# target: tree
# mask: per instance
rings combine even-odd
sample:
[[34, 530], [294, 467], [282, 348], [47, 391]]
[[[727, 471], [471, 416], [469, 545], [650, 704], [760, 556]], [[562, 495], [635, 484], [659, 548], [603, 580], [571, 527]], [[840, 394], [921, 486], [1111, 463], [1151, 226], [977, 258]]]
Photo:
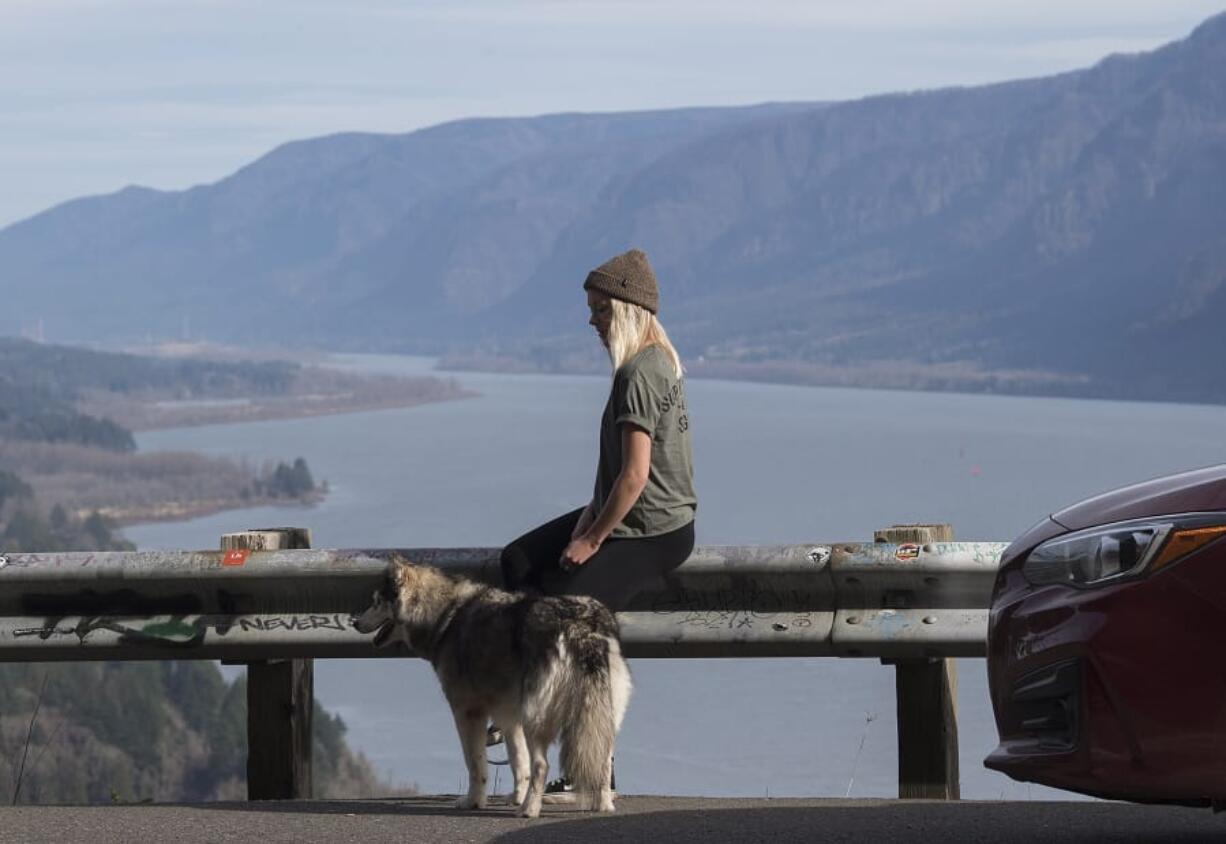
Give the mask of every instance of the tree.
[[315, 490], [315, 482], [304, 458], [298, 457], [291, 466], [279, 461], [270, 477], [263, 485], [257, 485], [257, 489], [262, 487], [272, 497], [300, 498]]
[[4, 470], [0, 470], [0, 509], [8, 500], [25, 499], [29, 498], [33, 495], [31, 487], [14, 474]]
[[306, 494], [314, 490], [315, 484], [311, 473], [303, 457], [299, 457], [294, 461], [291, 473], [291, 479], [298, 495]]

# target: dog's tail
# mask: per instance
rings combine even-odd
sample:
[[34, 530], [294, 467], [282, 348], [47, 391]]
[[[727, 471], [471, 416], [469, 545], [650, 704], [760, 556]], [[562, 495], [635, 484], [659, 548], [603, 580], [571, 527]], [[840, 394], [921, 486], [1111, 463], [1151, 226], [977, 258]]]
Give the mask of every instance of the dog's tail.
[[563, 772], [570, 780], [576, 792], [590, 796], [593, 808], [598, 808], [601, 792], [609, 786], [611, 758], [615, 737], [625, 713], [632, 687], [629, 670], [621, 654], [618, 640], [612, 636], [594, 636], [572, 644], [580, 651], [572, 655], [576, 663], [577, 705], [561, 733], [560, 761]]

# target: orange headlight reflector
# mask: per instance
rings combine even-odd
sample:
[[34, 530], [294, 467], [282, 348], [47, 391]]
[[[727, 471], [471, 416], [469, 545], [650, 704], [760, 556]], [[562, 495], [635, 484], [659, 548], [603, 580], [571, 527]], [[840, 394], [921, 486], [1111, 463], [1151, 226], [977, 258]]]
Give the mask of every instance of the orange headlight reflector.
[[1161, 550], [1149, 565], [1149, 571], [1152, 573], [1201, 548], [1226, 534], [1226, 525], [1186, 528], [1173, 530]]

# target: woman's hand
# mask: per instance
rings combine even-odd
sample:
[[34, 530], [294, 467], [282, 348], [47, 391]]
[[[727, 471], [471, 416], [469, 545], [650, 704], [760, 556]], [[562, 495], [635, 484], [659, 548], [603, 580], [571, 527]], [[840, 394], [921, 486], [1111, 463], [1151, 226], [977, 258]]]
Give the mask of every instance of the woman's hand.
[[564, 550], [559, 561], [560, 567], [565, 571], [573, 571], [585, 564], [600, 547], [600, 543], [593, 540], [588, 535], [583, 535], [572, 540]]

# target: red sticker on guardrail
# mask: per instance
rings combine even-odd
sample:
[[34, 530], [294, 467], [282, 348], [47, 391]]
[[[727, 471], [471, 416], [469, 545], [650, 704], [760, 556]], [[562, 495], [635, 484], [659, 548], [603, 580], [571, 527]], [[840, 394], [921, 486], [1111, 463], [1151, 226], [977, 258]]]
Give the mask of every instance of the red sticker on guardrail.
[[222, 565], [227, 567], [240, 566], [244, 565], [250, 554], [250, 551], [246, 549], [227, 550], [222, 559]]
[[921, 546], [917, 544], [905, 543], [907, 544], [900, 544], [897, 548], [895, 554], [896, 559], [903, 561], [916, 559], [920, 554]]

